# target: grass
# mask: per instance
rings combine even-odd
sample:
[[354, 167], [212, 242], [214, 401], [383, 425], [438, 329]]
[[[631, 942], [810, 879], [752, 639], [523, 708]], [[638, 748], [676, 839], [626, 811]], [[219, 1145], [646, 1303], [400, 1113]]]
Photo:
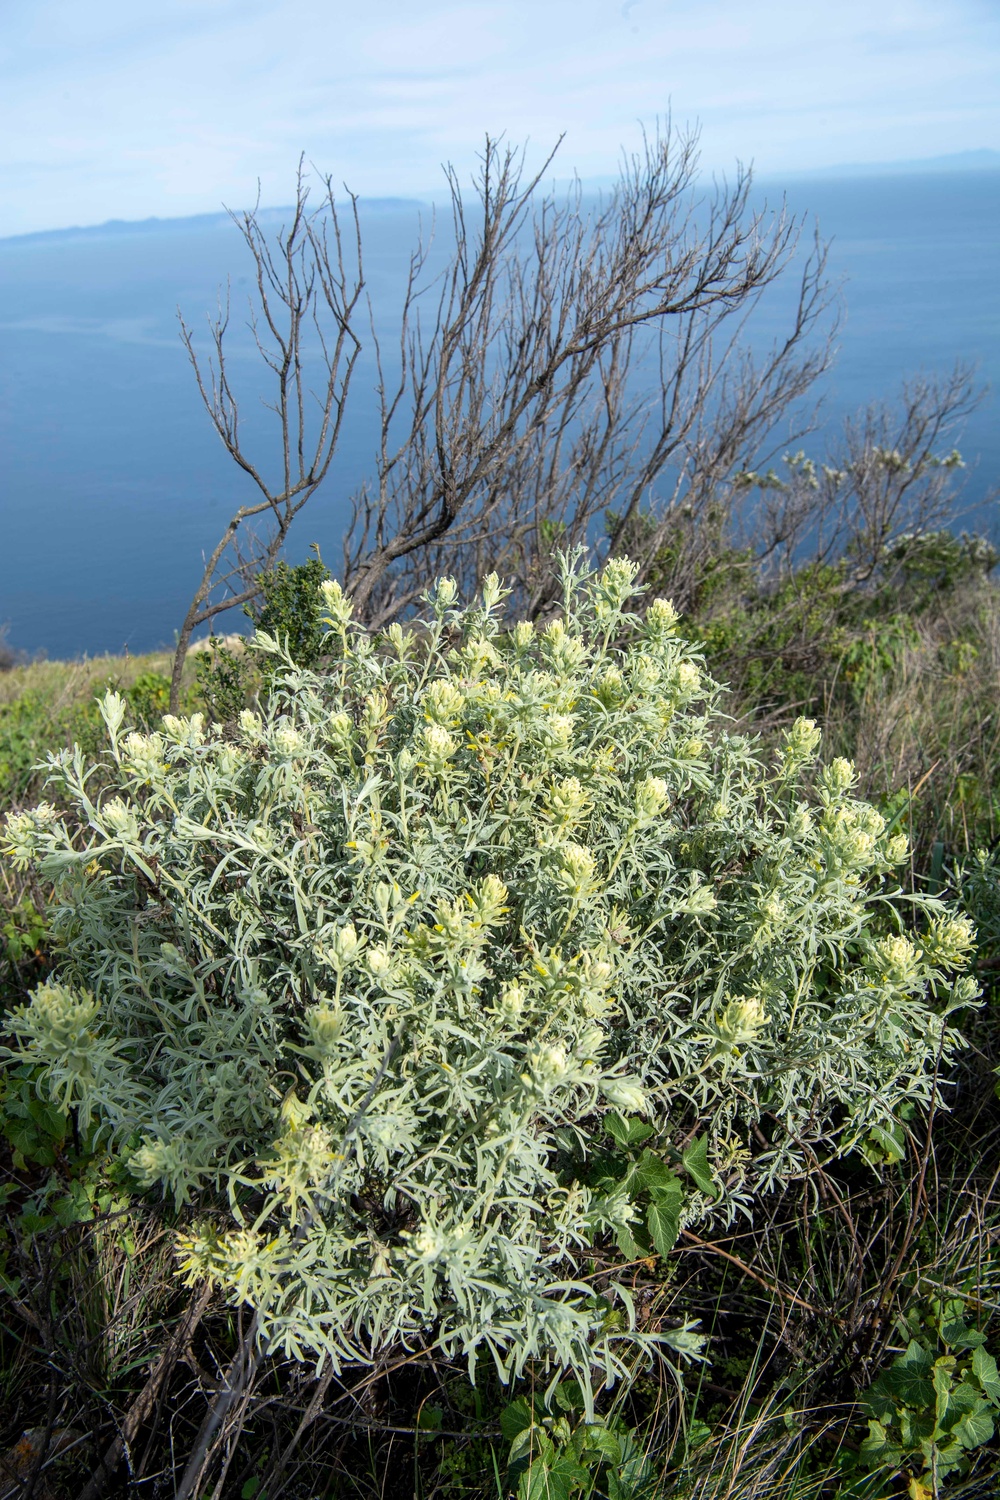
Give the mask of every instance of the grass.
[[[1000, 964], [1000, 894], [991, 854], [1000, 832], [1000, 592], [983, 568], [957, 566], [946, 576], [902, 576], [851, 594], [834, 573], [797, 576], [780, 589], [747, 588], [745, 568], [714, 569], [710, 593], [694, 606], [688, 624], [700, 636], [713, 673], [731, 684], [731, 713], [765, 735], [805, 710], [823, 722], [826, 753], [854, 757], [866, 793], [912, 837], [911, 884], [958, 892], [978, 920], [985, 1005], [973, 1016], [959, 1068], [941, 1083], [931, 1118], [914, 1117], [884, 1152], [820, 1166], [709, 1243], [686, 1234], [669, 1257], [629, 1268], [644, 1325], [693, 1314], [709, 1337], [709, 1363], [638, 1371], [629, 1388], [605, 1394], [598, 1406], [617, 1459], [585, 1457], [582, 1410], [535, 1411], [556, 1458], [507, 1474], [513, 1396], [489, 1378], [474, 1390], [460, 1371], [412, 1350], [392, 1367], [315, 1380], [307, 1369], [276, 1363], [264, 1366], [225, 1432], [207, 1496], [459, 1500], [519, 1492], [528, 1500], [655, 1496], [667, 1500], [908, 1500], [983, 1500], [1000, 1492], [1000, 1454], [992, 1437], [969, 1449], [968, 1469], [937, 1476], [910, 1452], [879, 1472], [860, 1463], [869, 1431], [864, 1392], [912, 1340], [928, 1350], [950, 1380], [963, 1358], [940, 1342], [949, 1317], [1000, 1350], [1000, 1113], [995, 1087], [1000, 1047], [994, 977]], [[0, 1147], [7, 1220], [0, 1251], [6, 1298], [0, 1341], [0, 1496], [171, 1496], [190, 1445], [238, 1341], [241, 1314], [178, 1287], [170, 1274], [168, 1209], [131, 1198], [104, 1156], [33, 1105], [29, 1079], [6, 1082]], [[167, 656], [26, 664], [0, 674], [0, 806], [23, 806], [41, 795], [40, 758], [74, 738], [96, 746], [100, 727], [92, 700], [110, 684], [127, 695], [137, 719], [150, 723], [166, 706]], [[4, 1003], [15, 1003], [46, 972], [44, 889], [6, 868], [1, 881]], [[192, 669], [185, 688], [189, 708], [212, 689]], [[98, 1467], [124, 1431], [128, 1462]], [[557, 1460], [582, 1451], [571, 1478]]]
[[[69, 662], [42, 660], [0, 671], [0, 805], [7, 808], [38, 799], [44, 778], [36, 768], [48, 752], [78, 741], [88, 752], [99, 748], [102, 727], [95, 700], [111, 687], [127, 697], [134, 716], [143, 723], [151, 722], [168, 708], [171, 655], [164, 652], [136, 656], [98, 656]], [[185, 693], [190, 696], [196, 680], [196, 656], [192, 656], [184, 681]]]

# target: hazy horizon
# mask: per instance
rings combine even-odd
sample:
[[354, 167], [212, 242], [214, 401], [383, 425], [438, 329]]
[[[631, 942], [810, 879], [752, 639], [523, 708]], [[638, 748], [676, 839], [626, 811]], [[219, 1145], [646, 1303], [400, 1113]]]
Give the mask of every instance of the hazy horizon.
[[561, 137], [565, 138], [548, 175], [598, 181], [615, 172], [621, 155], [641, 149], [643, 132], [670, 116], [681, 131], [697, 124], [705, 172], [731, 174], [739, 160], [770, 180], [810, 171], [1000, 148], [1000, 9], [990, 0], [896, 0], [877, 8], [865, 0], [841, 0], [837, 7], [804, 7], [795, 0], [758, 0], [751, 16], [740, 0], [622, 0], [426, 0], [417, 11], [403, 0], [385, 0], [377, 10], [328, 6], [323, 0], [168, 0], [144, 10], [125, 0], [84, 8], [74, 0], [35, 0], [31, 6], [7, 7], [0, 39], [0, 236], [86, 223], [188, 216], [254, 200], [285, 203], [300, 155], [367, 197], [418, 196], [440, 190], [440, 163], [452, 162], [464, 182], [475, 172], [486, 133], [526, 147], [528, 170], [540, 169]]
[[[903, 158], [890, 162], [842, 163], [824, 167], [804, 168], [797, 172], [769, 174], [754, 172], [754, 180], [764, 185], [785, 181], [796, 183], [813, 180], [896, 175], [1000, 172], [1000, 152], [991, 148], [971, 148], [965, 151], [928, 158]], [[76, 223], [0, 236], [0, 242], [50, 239], [66, 235], [123, 231], [179, 224], [222, 222], [230, 217], [229, 207], [192, 214], [161, 215], [153, 214], [137, 219], [116, 216], [91, 223]], [[368, 210], [403, 206], [432, 206], [436, 192], [446, 191], [446, 184], [440, 190], [430, 189], [423, 193], [367, 195], [358, 194]], [[583, 191], [597, 191], [615, 183], [616, 177], [580, 179]], [[290, 204], [262, 204], [257, 212], [264, 218], [288, 212]], [[555, 178], [552, 185], [557, 190], [566, 187], [572, 180]]]

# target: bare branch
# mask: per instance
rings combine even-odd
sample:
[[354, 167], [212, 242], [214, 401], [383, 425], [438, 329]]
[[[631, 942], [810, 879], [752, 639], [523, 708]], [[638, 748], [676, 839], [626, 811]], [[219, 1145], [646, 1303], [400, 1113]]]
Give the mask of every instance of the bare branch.
[[[181, 331], [202, 400], [227, 451], [260, 492], [261, 500], [239, 507], [205, 561], [201, 580], [180, 629], [173, 670], [170, 705], [177, 707], [184, 659], [193, 631], [224, 610], [256, 597], [255, 574], [273, 566], [295, 517], [327, 476], [340, 435], [351, 378], [362, 346], [352, 324], [364, 286], [361, 239], [356, 196], [350, 195], [353, 224], [353, 263], [349, 270], [331, 178], [323, 178], [319, 208], [309, 208], [309, 189], [300, 160], [295, 201], [289, 220], [272, 241], [261, 223], [259, 207], [232, 217], [254, 262], [257, 308], [251, 307], [249, 326], [258, 353], [275, 381], [275, 399], [266, 405], [277, 418], [281, 443], [280, 475], [273, 481], [246, 445], [241, 427], [239, 405], [230, 380], [226, 354], [231, 315], [229, 290], [210, 329], [211, 353], [206, 363], [199, 356], [191, 329], [181, 319]], [[234, 569], [219, 574], [225, 559], [246, 532], [246, 523], [266, 512], [273, 526], [266, 541], [256, 547], [252, 562], [236, 553], [244, 588], [235, 594], [227, 586]], [[306, 367], [316, 367], [320, 383], [312, 389]]]
[[[731, 475], [750, 462], [829, 362], [829, 342], [814, 339], [828, 301], [822, 247], [806, 262], [791, 328], [766, 356], [755, 360], [743, 349], [748, 321], [765, 289], [790, 266], [799, 229], [783, 209], [753, 208], [749, 172], [698, 195], [696, 136], [676, 134], [668, 123], [624, 161], [612, 194], [587, 203], [578, 180], [562, 199], [538, 190], [555, 152], [530, 176], [522, 153], [487, 136], [468, 202], [454, 168], [447, 166], [452, 240], [443, 272], [427, 279], [429, 244], [411, 255], [400, 316], [398, 354], [384, 351], [369, 298], [368, 315], [381, 419], [372, 475], [353, 496], [353, 518], [344, 542], [343, 579], [359, 617], [378, 628], [412, 605], [436, 575], [447, 570], [469, 589], [494, 569], [512, 582], [517, 606], [538, 615], [553, 597], [552, 554], [556, 544], [594, 543], [604, 520], [608, 550], [632, 550], [646, 570], [682, 520], [696, 552], [722, 497], [737, 498]], [[181, 631], [174, 671], [174, 702], [191, 631], [254, 595], [256, 573], [274, 565], [292, 521], [328, 475], [360, 346], [353, 322], [364, 283], [356, 199], [352, 200], [357, 271], [349, 275], [329, 177], [320, 209], [312, 213], [301, 165], [294, 209], [276, 239], [266, 234], [259, 208], [234, 217], [254, 262], [256, 295], [249, 328], [269, 377], [282, 443], [282, 473], [273, 482], [246, 442], [226, 359], [231, 313], [228, 293], [211, 328], [211, 356], [202, 362], [186, 324], [181, 331], [205, 405], [226, 449], [256, 487], [259, 499], [238, 509], [211, 554]], [[307, 341], [325, 378], [313, 399], [307, 388]], [[271, 528], [249, 551], [239, 540], [262, 514]]]
[[[376, 480], [356, 495], [353, 525], [345, 543], [344, 574], [359, 613], [381, 626], [411, 603], [442, 568], [470, 587], [493, 568], [513, 581], [520, 605], [536, 612], [545, 605], [553, 543], [593, 540], [595, 520], [613, 507], [617, 515], [609, 545], [620, 546], [656, 480], [671, 463], [686, 475], [681, 490], [698, 489], [699, 501], [801, 396], [828, 362], [830, 349], [801, 353], [827, 304], [820, 248], [806, 266], [793, 330], [758, 368], [739, 354], [733, 337], [713, 359], [713, 342], [729, 320], [739, 332], [761, 293], [789, 264], [798, 231], [784, 212], [751, 211], [748, 172], [704, 202], [695, 197], [696, 142], [666, 129], [623, 165], [620, 181], [608, 200], [586, 212], [579, 183], [563, 203], [548, 195], [528, 214], [538, 177], [524, 187], [518, 157], [488, 138], [478, 177], [475, 220], [449, 170], [455, 248], [442, 282], [434, 327], [424, 338], [412, 278], [404, 300], [401, 378], [390, 390], [380, 358], [381, 441]], [[643, 366], [638, 335], [659, 339], [660, 389]], [[410, 420], [398, 423], [407, 380]], [[659, 537], [655, 530], [645, 538], [652, 555]]]

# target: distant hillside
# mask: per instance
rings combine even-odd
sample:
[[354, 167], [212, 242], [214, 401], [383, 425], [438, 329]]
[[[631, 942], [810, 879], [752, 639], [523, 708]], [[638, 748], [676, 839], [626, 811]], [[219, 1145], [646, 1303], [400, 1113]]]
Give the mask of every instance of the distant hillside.
[[[173, 218], [150, 217], [140, 220], [113, 219], [99, 224], [37, 231], [0, 238], [0, 243], [24, 244], [82, 239], [90, 239], [194, 231], [228, 223], [231, 215], [226, 211]], [[365, 213], [396, 210], [401, 208], [423, 206], [421, 199], [399, 197], [359, 198], [359, 210]], [[257, 216], [262, 222], [275, 222], [287, 217], [293, 211], [288, 205], [258, 209]]]
[[766, 173], [768, 177], [803, 178], [837, 178], [979, 171], [1000, 171], [1000, 151], [989, 149], [978, 149], [928, 158], [885, 162], [844, 164], [810, 169], [800, 169], [783, 173]]

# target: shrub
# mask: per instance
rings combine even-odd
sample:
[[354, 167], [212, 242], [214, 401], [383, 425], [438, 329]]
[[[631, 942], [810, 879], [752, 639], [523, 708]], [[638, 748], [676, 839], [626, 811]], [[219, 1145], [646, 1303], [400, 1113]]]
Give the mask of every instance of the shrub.
[[[946, 1018], [977, 993], [964, 968], [972, 927], [932, 897], [901, 898], [891, 872], [907, 851], [874, 809], [852, 797], [852, 765], [837, 759], [813, 778], [819, 731], [800, 719], [775, 758], [726, 729], [717, 694], [664, 600], [629, 615], [636, 569], [622, 560], [593, 575], [575, 557], [563, 560], [563, 610], [545, 629], [502, 623], [503, 590], [494, 576], [466, 610], [447, 578], [426, 596], [427, 620], [374, 639], [357, 627], [338, 584], [326, 583], [327, 667], [307, 671], [264, 631], [254, 647], [274, 671], [266, 706], [244, 711], [231, 735], [169, 714], [153, 734], [128, 730], [121, 696], [104, 697], [112, 785], [91, 799], [95, 770], [78, 750], [51, 757], [52, 776], [85, 830], [78, 837], [50, 804], [7, 819], [9, 852], [58, 882], [52, 919], [57, 971], [12, 1019], [15, 1064], [36, 1066], [43, 1092], [126, 1160], [138, 1186], [164, 1192], [183, 1212], [177, 1250], [185, 1279], [210, 1278], [257, 1311], [262, 1340], [294, 1356], [365, 1361], [398, 1340], [468, 1357], [485, 1344], [505, 1378], [541, 1355], [587, 1379], [596, 1359], [613, 1375], [632, 1318], [623, 1288], [594, 1297], [582, 1272], [605, 1235], [645, 1253], [666, 1250], [682, 1225], [750, 1210], [756, 1193], [897, 1124], [896, 1108], [926, 1102], [959, 1039]], [[665, 1338], [691, 1352], [698, 1341], [683, 1329]]]
[[[321, 584], [331, 576], [318, 556], [294, 568], [283, 561], [257, 577], [260, 594], [257, 611], [248, 604], [244, 605], [244, 614], [255, 622], [256, 628], [282, 643], [300, 667], [317, 666], [323, 653], [325, 632], [322, 614]], [[256, 688], [266, 694], [275, 671], [282, 663], [250, 659], [241, 647], [237, 653], [228, 643], [211, 638], [207, 649], [197, 653], [196, 672], [200, 696], [211, 717], [222, 724], [236, 719]]]

